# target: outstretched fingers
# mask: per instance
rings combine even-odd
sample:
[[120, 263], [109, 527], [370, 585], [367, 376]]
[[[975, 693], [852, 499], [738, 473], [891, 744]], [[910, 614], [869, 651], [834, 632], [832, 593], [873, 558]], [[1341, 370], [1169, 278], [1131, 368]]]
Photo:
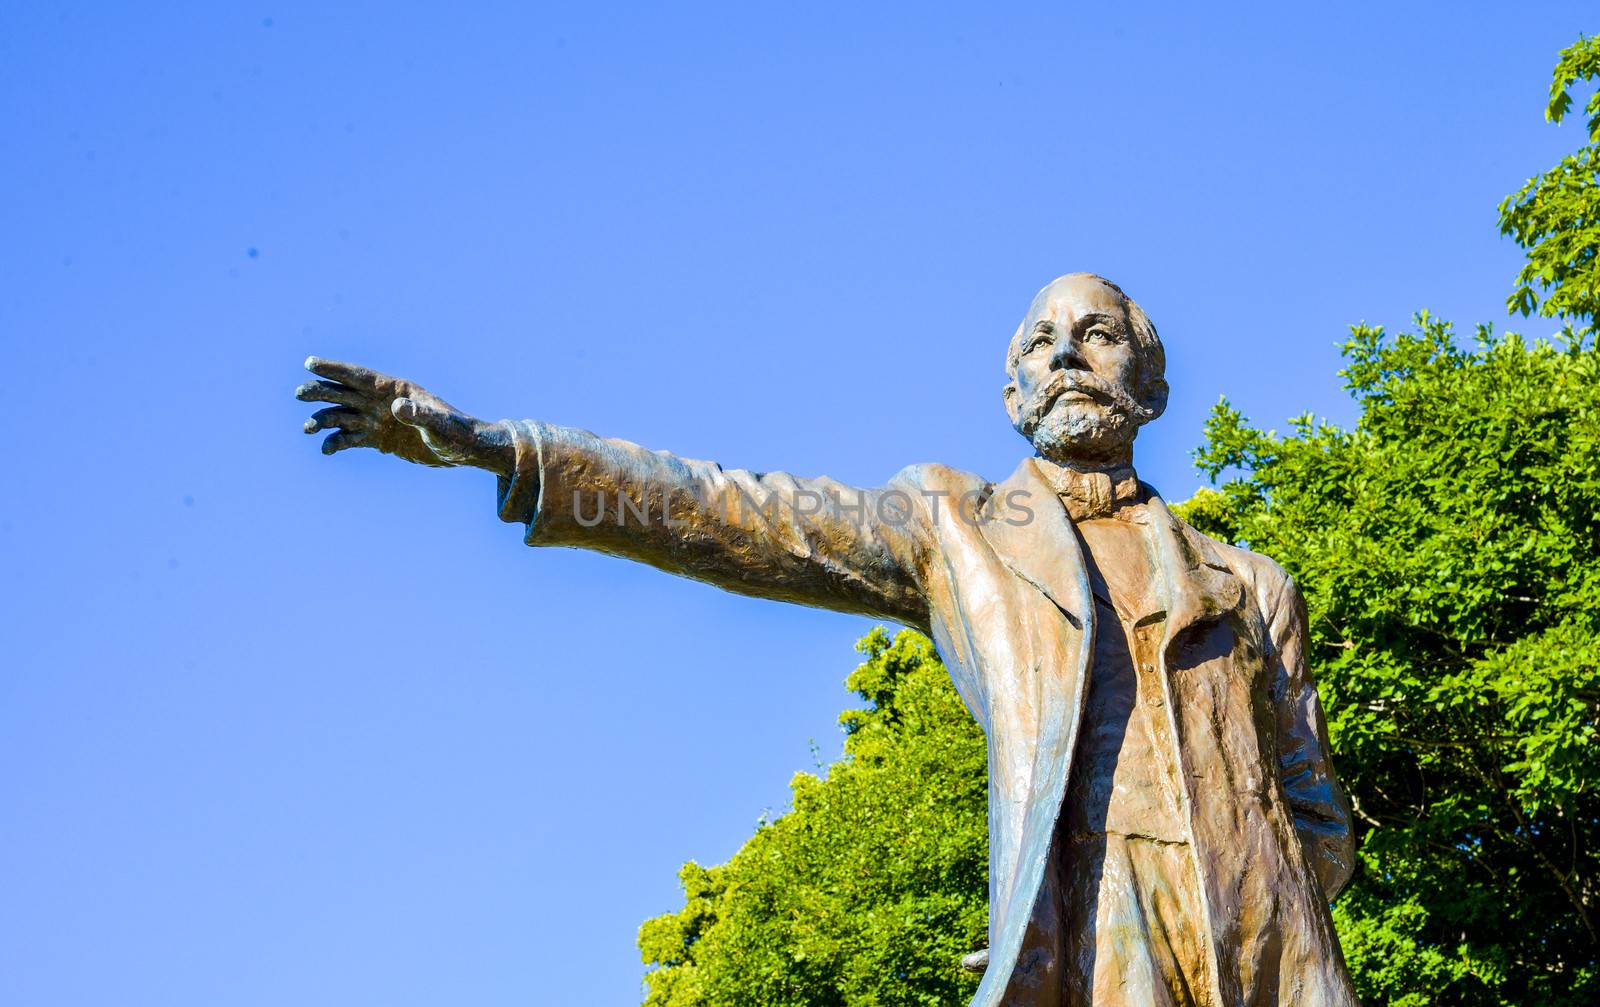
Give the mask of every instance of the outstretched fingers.
[[321, 430], [334, 429], [341, 429], [354, 431], [367, 429], [367, 421], [365, 415], [358, 410], [346, 407], [332, 407], [318, 410], [305, 422], [303, 429], [308, 434], [313, 434]]
[[331, 434], [322, 442], [321, 450], [324, 455], [331, 455], [346, 449], [368, 445], [368, 435], [366, 431], [341, 430]]
[[368, 396], [349, 386], [331, 381], [315, 381], [302, 384], [295, 389], [295, 397], [302, 401], [312, 401], [329, 402], [356, 408], [362, 407], [368, 400]]
[[375, 392], [379, 383], [386, 376], [361, 366], [339, 361], [332, 361], [313, 356], [306, 358], [305, 364], [306, 368], [320, 377], [349, 386], [363, 392]]

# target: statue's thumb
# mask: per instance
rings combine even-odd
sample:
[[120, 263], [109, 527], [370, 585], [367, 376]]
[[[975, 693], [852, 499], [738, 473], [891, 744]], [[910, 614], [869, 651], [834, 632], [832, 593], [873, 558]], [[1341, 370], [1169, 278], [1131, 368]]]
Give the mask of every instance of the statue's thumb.
[[408, 425], [425, 430], [430, 430], [436, 427], [439, 418], [435, 411], [420, 405], [412, 400], [400, 397], [391, 404], [391, 412], [395, 418]]
[[391, 406], [391, 412], [397, 419], [422, 433], [424, 442], [440, 459], [450, 462], [460, 461], [458, 457], [468, 445], [462, 442], [463, 429], [450, 412], [403, 398], [394, 401]]

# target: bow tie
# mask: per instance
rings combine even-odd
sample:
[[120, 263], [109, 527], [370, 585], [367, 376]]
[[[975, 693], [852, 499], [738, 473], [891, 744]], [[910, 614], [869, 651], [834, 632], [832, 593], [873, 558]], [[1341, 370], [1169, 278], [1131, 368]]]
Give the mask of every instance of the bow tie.
[[1064, 504], [1072, 520], [1079, 521], [1110, 516], [1116, 508], [1137, 502], [1141, 496], [1140, 486], [1134, 469], [1125, 467], [1104, 472], [1096, 471], [1082, 471], [1036, 458], [1036, 464]]

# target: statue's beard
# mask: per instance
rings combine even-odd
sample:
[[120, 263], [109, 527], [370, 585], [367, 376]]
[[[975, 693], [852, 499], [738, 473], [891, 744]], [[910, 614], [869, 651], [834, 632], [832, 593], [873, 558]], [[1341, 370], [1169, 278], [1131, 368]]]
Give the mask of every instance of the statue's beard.
[[[1087, 372], [1058, 372], [1025, 403], [1018, 414], [1016, 426], [1042, 457], [1056, 462], [1126, 460], [1139, 427], [1155, 417], [1155, 411], [1135, 400], [1124, 391]], [[1062, 398], [1064, 392], [1080, 391], [1091, 398]]]

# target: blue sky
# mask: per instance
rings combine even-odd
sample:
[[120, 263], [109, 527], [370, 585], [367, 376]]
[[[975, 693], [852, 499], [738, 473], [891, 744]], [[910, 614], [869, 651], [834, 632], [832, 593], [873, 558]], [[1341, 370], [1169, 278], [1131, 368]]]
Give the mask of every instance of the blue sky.
[[309, 352], [402, 373], [482, 417], [538, 417], [734, 465], [876, 483], [909, 462], [935, 459], [1002, 478], [1025, 451], [1000, 408], [1004, 345], [1035, 290], [1057, 273], [1087, 268], [1117, 279], [1148, 309], [1167, 342], [1172, 405], [1138, 445], [1140, 474], [1179, 500], [1200, 484], [1189, 458], [1208, 408], [1223, 394], [1269, 426], [1304, 411], [1348, 421], [1335, 346], [1353, 321], [1403, 326], [1415, 310], [1500, 323], [1520, 252], [1495, 231], [1497, 200], [1579, 143], [1581, 124], [1547, 126], [1540, 115], [1556, 50], [1600, 26], [1591, 4], [1347, 4], [1209, 11], [1190, 4], [900, 5], [40, 4], [13, 0], [0, 11], [0, 377], [9, 409], [8, 487], [0, 503], [0, 1001], [13, 1005], [627, 1004], [639, 999], [638, 922], [678, 906], [677, 865], [724, 860], [786, 794], [789, 776], [840, 750], [836, 717], [866, 620], [741, 598], [593, 554], [530, 550], [495, 515], [488, 475], [413, 468], [367, 452], [320, 457], [290, 394]]

